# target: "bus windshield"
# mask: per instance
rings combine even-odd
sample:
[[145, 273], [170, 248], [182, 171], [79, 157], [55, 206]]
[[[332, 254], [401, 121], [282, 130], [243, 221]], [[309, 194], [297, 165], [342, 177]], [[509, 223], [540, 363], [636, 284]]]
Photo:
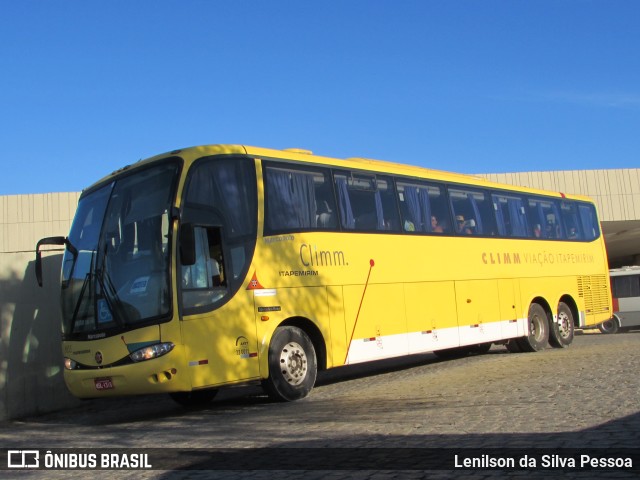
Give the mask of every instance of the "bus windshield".
[[132, 173], [88, 193], [81, 197], [68, 240], [78, 251], [77, 256], [66, 250], [63, 260], [62, 285], [63, 335], [68, 336], [83, 335], [89, 338], [98, 338], [110, 330], [122, 330], [158, 321], [169, 316], [171, 309], [169, 266], [170, 211], [175, 197], [174, 186], [178, 170], [177, 162], [171, 162]]

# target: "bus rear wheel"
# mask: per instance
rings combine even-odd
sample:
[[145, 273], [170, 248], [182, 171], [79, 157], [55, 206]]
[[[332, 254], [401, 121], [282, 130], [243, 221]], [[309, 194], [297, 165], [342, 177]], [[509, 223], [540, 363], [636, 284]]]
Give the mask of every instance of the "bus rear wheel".
[[574, 336], [574, 319], [570, 308], [564, 302], [560, 302], [558, 306], [557, 321], [551, 323], [549, 338], [549, 342], [553, 347], [560, 348], [564, 348], [572, 343]]
[[294, 401], [305, 397], [309, 394], [315, 383], [317, 374], [317, 361], [314, 347], [311, 341], [304, 331], [296, 327], [277, 327], [271, 340], [268, 353], [269, 377], [263, 381], [263, 386], [271, 399], [278, 401]]
[[540, 304], [534, 303], [530, 305], [528, 316], [529, 332], [527, 336], [518, 339], [518, 344], [523, 352], [536, 352], [542, 350], [547, 346], [549, 338], [549, 324], [548, 317], [544, 308]]

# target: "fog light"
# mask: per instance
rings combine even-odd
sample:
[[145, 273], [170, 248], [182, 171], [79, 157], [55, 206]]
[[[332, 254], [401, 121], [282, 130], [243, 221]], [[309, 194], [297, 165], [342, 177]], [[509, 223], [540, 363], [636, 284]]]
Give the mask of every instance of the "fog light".
[[174, 344], [170, 342], [165, 343], [160, 343], [145, 347], [134, 352], [130, 354], [130, 358], [135, 362], [138, 362], [148, 360], [162, 356], [170, 352], [174, 348]]

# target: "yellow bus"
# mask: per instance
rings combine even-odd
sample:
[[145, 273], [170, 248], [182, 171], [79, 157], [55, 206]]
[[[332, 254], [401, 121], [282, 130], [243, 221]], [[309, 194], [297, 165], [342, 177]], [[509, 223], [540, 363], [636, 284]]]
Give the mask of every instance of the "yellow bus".
[[36, 275], [41, 285], [41, 246], [65, 245], [61, 277], [62, 333], [66, 385], [75, 396], [85, 398], [166, 392], [183, 405], [209, 401], [220, 387], [259, 381], [273, 399], [288, 401], [305, 397], [313, 387], [318, 370], [393, 357], [430, 352], [444, 356], [486, 351], [494, 342], [518, 352], [570, 345], [576, 327], [593, 326], [611, 318], [612, 310], [605, 248], [594, 204], [588, 198], [496, 184], [474, 177], [361, 158], [341, 160], [316, 156], [304, 150], [275, 150], [233, 145], [215, 145], [177, 150], [124, 167], [83, 191], [69, 236], [43, 238], [36, 247]]

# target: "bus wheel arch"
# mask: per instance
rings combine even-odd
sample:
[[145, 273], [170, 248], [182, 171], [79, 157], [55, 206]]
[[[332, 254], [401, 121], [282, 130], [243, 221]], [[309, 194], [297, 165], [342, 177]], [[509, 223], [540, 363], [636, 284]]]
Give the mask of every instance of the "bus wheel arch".
[[574, 337], [574, 333], [578, 316], [577, 306], [572, 297], [568, 295], [564, 295], [558, 303], [556, 317], [550, 322], [549, 343], [553, 348], [564, 348], [568, 346], [572, 343]]
[[278, 327], [290, 326], [299, 328], [309, 337], [314, 347], [319, 371], [327, 369], [327, 356], [326, 343], [323, 335], [315, 323], [308, 319], [303, 317], [292, 317], [282, 322]]
[[550, 320], [552, 316], [550, 307], [544, 298], [538, 297], [533, 300], [529, 306], [527, 322], [528, 322], [528, 335], [517, 339], [518, 345], [523, 352], [535, 352], [543, 350], [547, 347], [549, 340]]

